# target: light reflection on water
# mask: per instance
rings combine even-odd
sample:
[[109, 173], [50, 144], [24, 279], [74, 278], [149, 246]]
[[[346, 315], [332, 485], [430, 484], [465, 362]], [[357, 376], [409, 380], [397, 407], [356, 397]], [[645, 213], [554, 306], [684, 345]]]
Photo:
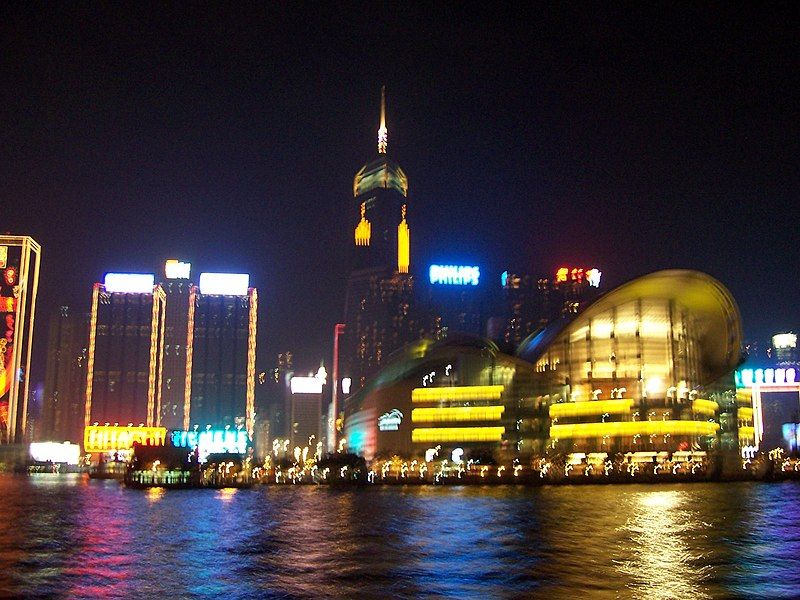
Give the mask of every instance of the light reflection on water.
[[97, 597], [244, 598], [460, 597], [572, 597], [579, 595], [613, 598], [791, 597], [800, 583], [800, 484], [707, 484], [656, 486], [496, 487], [382, 487], [359, 489], [316, 487], [264, 487], [247, 490], [129, 490], [112, 483], [67, 476], [23, 477], [0, 474], [4, 515], [0, 522], [0, 595], [84, 598]]

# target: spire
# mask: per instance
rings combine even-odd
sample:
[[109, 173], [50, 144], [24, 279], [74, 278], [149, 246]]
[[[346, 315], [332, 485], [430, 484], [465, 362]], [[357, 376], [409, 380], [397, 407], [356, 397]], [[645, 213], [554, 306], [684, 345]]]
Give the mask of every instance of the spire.
[[381, 91], [381, 107], [380, 126], [378, 132], [378, 154], [386, 154], [388, 142], [388, 133], [385, 121], [385, 86], [382, 86]]

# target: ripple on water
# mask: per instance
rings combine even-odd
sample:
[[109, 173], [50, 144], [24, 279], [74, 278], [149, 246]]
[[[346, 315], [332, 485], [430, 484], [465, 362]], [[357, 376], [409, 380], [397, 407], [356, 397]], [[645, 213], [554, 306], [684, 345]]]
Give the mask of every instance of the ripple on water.
[[800, 484], [709, 484], [656, 486], [504, 487], [381, 487], [345, 490], [322, 487], [264, 487], [247, 490], [130, 491], [114, 483], [55, 476], [41, 479], [0, 474], [0, 491], [6, 513], [0, 524], [0, 596], [92, 598], [99, 597], [241, 598], [464, 597], [522, 598], [534, 595], [560, 599], [580, 595], [614, 598], [792, 597], [800, 582], [797, 558], [800, 554]]

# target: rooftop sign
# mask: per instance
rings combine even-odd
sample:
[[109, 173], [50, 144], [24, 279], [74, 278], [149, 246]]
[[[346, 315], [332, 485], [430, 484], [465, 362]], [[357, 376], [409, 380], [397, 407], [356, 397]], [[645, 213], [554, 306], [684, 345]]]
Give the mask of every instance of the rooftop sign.
[[191, 263], [187, 263], [181, 262], [175, 259], [168, 259], [165, 264], [165, 275], [167, 279], [190, 279]]
[[454, 285], [471, 285], [476, 286], [479, 284], [480, 270], [478, 266], [433, 265], [432, 265], [429, 268], [429, 278], [431, 284]]
[[217, 273], [201, 273], [199, 280], [200, 293], [210, 295], [223, 295], [242, 296], [247, 295], [249, 286], [249, 274]]
[[321, 394], [322, 392], [324, 381], [317, 377], [312, 376], [310, 377], [293, 377], [290, 381], [291, 394]]
[[154, 274], [114, 273], [106, 273], [104, 280], [104, 286], [106, 291], [112, 293], [141, 293], [152, 294], [155, 283], [155, 278]]

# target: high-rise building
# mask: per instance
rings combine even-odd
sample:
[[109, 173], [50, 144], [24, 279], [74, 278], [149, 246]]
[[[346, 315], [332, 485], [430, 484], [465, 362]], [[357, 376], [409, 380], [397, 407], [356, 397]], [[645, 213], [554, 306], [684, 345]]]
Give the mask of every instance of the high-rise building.
[[290, 384], [291, 415], [290, 419], [291, 425], [289, 436], [291, 447], [302, 447], [309, 446], [311, 454], [316, 451], [316, 445], [322, 442], [322, 403], [324, 379], [317, 376], [308, 376], [306, 377], [291, 377]]
[[783, 366], [800, 364], [800, 351], [798, 353], [797, 334], [790, 332], [776, 334], [772, 336], [772, 344], [774, 359], [778, 365]]
[[4, 235], [0, 237], [0, 305], [2, 336], [0, 340], [0, 442], [23, 443], [25, 435], [29, 392], [29, 374], [34, 326], [35, 308], [39, 276], [41, 247], [32, 237]]
[[380, 125], [378, 131], [377, 157], [363, 166], [356, 174], [353, 185], [354, 205], [354, 267], [348, 279], [346, 294], [345, 319], [346, 330], [342, 342], [342, 375], [352, 378], [356, 389], [361, 386], [369, 375], [377, 371], [390, 353], [418, 336], [411, 310], [413, 279], [409, 273], [410, 261], [410, 230], [408, 224], [408, 179], [403, 170], [388, 157], [388, 133], [386, 125], [385, 90], [382, 90]]
[[170, 429], [184, 429], [185, 413], [184, 409], [187, 371], [187, 351], [190, 336], [188, 328], [190, 309], [190, 297], [193, 286], [190, 280], [191, 263], [170, 259], [165, 264], [165, 280], [162, 286], [167, 298], [166, 306], [164, 348], [164, 361], [161, 391], [161, 424]]
[[166, 296], [161, 286], [155, 284], [154, 274], [132, 274], [108, 273], [103, 284], [95, 283], [93, 291], [90, 316], [84, 413], [84, 427], [96, 422], [106, 423], [159, 425], [161, 394]]
[[84, 424], [84, 411], [89, 318], [87, 314], [74, 311], [63, 305], [52, 314], [49, 324], [46, 372], [42, 410], [42, 426], [40, 438], [46, 441], [69, 441], [78, 443], [82, 440]]
[[507, 349], [515, 349], [530, 335], [540, 330], [553, 320], [577, 314], [584, 304], [598, 295], [602, 272], [595, 268], [560, 267], [552, 277], [547, 275], [537, 277], [504, 271], [499, 279], [502, 290], [501, 304], [498, 308], [498, 315], [490, 319], [487, 336]]
[[190, 333], [186, 349], [186, 380], [183, 428], [188, 429], [190, 425], [222, 427], [227, 426], [245, 428], [252, 437], [255, 417], [255, 362], [257, 315], [257, 289], [249, 287], [248, 274], [201, 273], [198, 286], [192, 286], [189, 293], [188, 329]]

